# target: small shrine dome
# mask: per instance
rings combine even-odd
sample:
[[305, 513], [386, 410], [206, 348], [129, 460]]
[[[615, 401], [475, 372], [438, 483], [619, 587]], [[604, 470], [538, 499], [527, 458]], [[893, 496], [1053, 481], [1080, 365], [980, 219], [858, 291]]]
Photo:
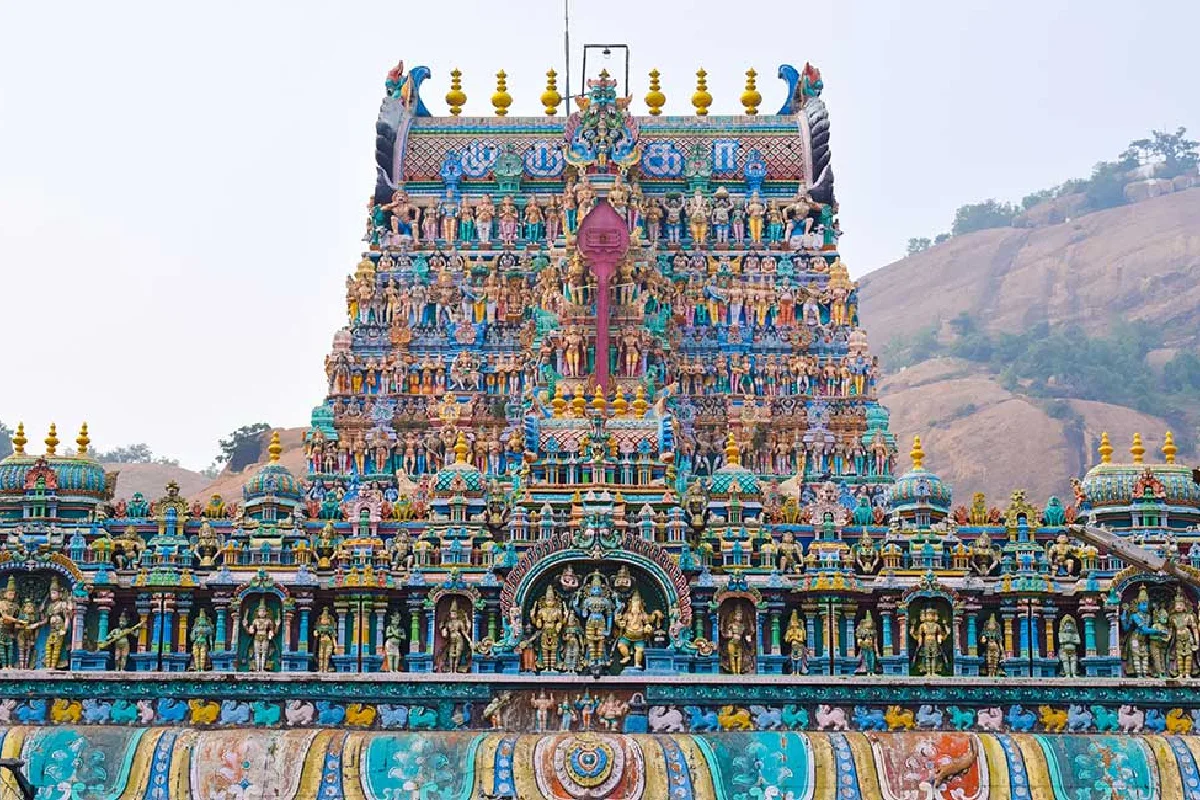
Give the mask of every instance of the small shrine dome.
[[924, 468], [923, 463], [925, 455], [921, 445], [920, 437], [916, 435], [911, 452], [912, 468], [897, 479], [891, 489], [891, 510], [903, 520], [922, 525], [926, 525], [941, 521], [949, 514], [952, 496], [950, 487], [936, 474]]
[[1145, 450], [1140, 433], [1135, 433], [1130, 450], [1132, 461], [1128, 463], [1112, 463], [1113, 449], [1107, 432], [1103, 432], [1099, 446], [1100, 462], [1089, 470], [1081, 482], [1083, 497], [1092, 509], [1130, 506], [1134, 502], [1156, 501], [1175, 506], [1182, 506], [1200, 509], [1200, 485], [1195, 484], [1190, 466], [1176, 463], [1177, 448], [1172, 434], [1167, 431], [1162, 448], [1164, 463], [1147, 465], [1144, 460]]
[[483, 473], [468, 460], [469, 449], [463, 432], [459, 431], [453, 450], [455, 460], [438, 471], [435, 477], [434, 488], [435, 493], [441, 495], [460, 492], [482, 495], [486, 487]]
[[287, 468], [278, 462], [282, 449], [278, 431], [274, 431], [268, 447], [269, 461], [243, 486], [243, 496], [248, 506], [253, 501], [272, 496], [281, 500], [299, 502], [303, 501], [304, 487]]
[[716, 497], [727, 495], [736, 490], [741, 496], [762, 494], [758, 475], [741, 465], [740, 450], [731, 431], [725, 448], [726, 463], [712, 475], [709, 485], [709, 496]]
[[46, 450], [43, 456], [26, 455], [24, 448], [27, 441], [23, 424], [19, 424], [12, 441], [14, 452], [0, 462], [0, 496], [25, 496], [29, 474], [42, 464], [53, 471], [56, 480], [54, 488], [60, 496], [90, 497], [99, 500], [106, 498], [107, 480], [103, 465], [92, 456], [89, 450], [90, 441], [86, 423], [82, 424], [80, 433], [76, 441], [78, 451], [73, 455], [59, 455], [56, 450], [60, 442], [56, 433], [56, 426], [52, 423], [45, 442]]

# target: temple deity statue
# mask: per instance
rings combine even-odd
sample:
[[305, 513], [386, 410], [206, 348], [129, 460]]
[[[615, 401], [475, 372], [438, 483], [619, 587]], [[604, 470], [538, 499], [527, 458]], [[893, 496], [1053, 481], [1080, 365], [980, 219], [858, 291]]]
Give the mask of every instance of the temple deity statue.
[[949, 637], [949, 630], [939, 617], [937, 610], [931, 606], [921, 610], [918, 624], [910, 629], [910, 637], [916, 641], [915, 658], [915, 665], [921, 675], [929, 677], [940, 675], [945, 666], [944, 644]]
[[617, 647], [621, 664], [639, 668], [644, 668], [644, 651], [646, 643], [654, 632], [656, 624], [661, 624], [664, 615], [661, 610], [647, 611], [640, 593], [635, 590], [630, 598], [626, 607], [617, 617]]
[[253, 614], [247, 613], [243, 621], [243, 629], [252, 636], [248, 657], [248, 665], [250, 672], [267, 672], [276, 635], [279, 629], [279, 619], [268, 610], [265, 597], [260, 600]]
[[1158, 628], [1153, 618], [1148, 591], [1144, 585], [1140, 589], [1133, 606], [1124, 606], [1121, 620], [1124, 631], [1123, 641], [1124, 647], [1124, 663], [1127, 674], [1133, 677], [1153, 677], [1157, 675], [1160, 664], [1152, 663], [1152, 645], [1165, 641], [1171, 635], [1168, 630]]
[[869, 610], [858, 624], [855, 633], [855, 640], [857, 645], [860, 662], [857, 672], [870, 675], [879, 674], [879, 656], [877, 636], [873, 616]]
[[209, 618], [206, 609], [200, 609], [190, 631], [191, 645], [191, 663], [189, 667], [190, 671], [206, 671], [210, 668], [209, 656], [215, 633], [215, 628]]
[[608, 664], [607, 644], [613, 628], [614, 604], [610, 596], [610, 591], [599, 572], [593, 572], [589, 579], [586, 589], [576, 595], [577, 612], [583, 621], [585, 660], [587, 668], [593, 668], [604, 666]]
[[473, 647], [472, 626], [469, 612], [460, 609], [459, 600], [456, 598], [451, 600], [447, 614], [441, 626], [442, 648], [441, 671], [447, 672], [464, 673], [469, 671]]
[[761, 244], [763, 240], [763, 226], [766, 213], [766, 207], [762, 202], [758, 192], [754, 191], [746, 205], [745, 211], [748, 222], [750, 240], [754, 244]]
[[318, 672], [332, 672], [332, 658], [336, 650], [337, 630], [337, 623], [329, 608], [325, 607], [318, 618], [313, 630], [316, 641], [316, 663]]
[[1003, 675], [1004, 646], [1002, 630], [995, 614], [992, 614], [984, 625], [981, 635], [981, 650], [984, 658], [983, 675], [991, 677], [995, 677]]
[[808, 652], [807, 643], [807, 629], [800, 619], [798, 610], [793, 609], [790, 616], [788, 625], [784, 635], [784, 643], [788, 645], [793, 674], [807, 674], [808, 670], [807, 659]]
[[736, 605], [727, 618], [721, 631], [721, 635], [724, 642], [724, 650], [727, 672], [734, 674], [743, 674], [749, 671], [750, 663], [748, 656], [750, 647], [753, 640], [751, 634], [752, 628], [741, 605]]
[[1072, 615], [1065, 614], [1059, 624], [1058, 636], [1059, 658], [1063, 677], [1077, 678], [1079, 666], [1078, 650], [1082, 642], [1076, 622]]
[[541, 599], [535, 604], [531, 618], [533, 624], [539, 635], [540, 649], [538, 660], [538, 669], [544, 671], [557, 671], [560, 643], [560, 635], [567, 623], [570, 612], [551, 584]]
[[116, 627], [108, 632], [107, 636], [96, 644], [100, 650], [113, 646], [113, 670], [118, 671], [125, 671], [128, 658], [132, 648], [129, 637], [143, 627], [141, 620], [135, 624], [131, 624], [127, 612], [122, 611]]
[[402, 667], [402, 645], [407, 637], [399, 610], [393, 611], [389, 618], [385, 632], [384, 645], [384, 670], [390, 672], [400, 672]]
[[16, 651], [16, 627], [19, 610], [18, 596], [15, 577], [10, 575], [3, 593], [0, 597], [0, 669], [9, 669], [17, 666]]
[[703, 248], [706, 242], [709, 222], [709, 203], [698, 188], [687, 204], [688, 220], [692, 240], [694, 248]]
[[19, 669], [27, 670], [37, 668], [36, 647], [40, 628], [45, 625], [47, 621], [32, 597], [25, 597], [22, 601], [17, 614], [16, 625], [17, 664]]

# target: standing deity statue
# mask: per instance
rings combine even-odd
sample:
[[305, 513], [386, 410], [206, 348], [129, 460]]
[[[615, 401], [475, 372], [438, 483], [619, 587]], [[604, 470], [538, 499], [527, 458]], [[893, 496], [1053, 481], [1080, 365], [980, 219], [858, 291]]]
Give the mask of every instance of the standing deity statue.
[[1082, 642], [1076, 621], [1072, 615], [1066, 614], [1059, 623], [1058, 638], [1059, 656], [1063, 677], [1078, 677], [1079, 662], [1078, 657], [1078, 650]]
[[1174, 598], [1172, 612], [1170, 617], [1171, 637], [1171, 656], [1175, 666], [1176, 677], [1187, 678], [1192, 677], [1195, 661], [1195, 654], [1200, 645], [1200, 632], [1194, 612], [1181, 589], [1177, 588]]
[[67, 643], [69, 626], [74, 613], [74, 602], [63, 591], [56, 577], [51, 580], [45, 612], [47, 631], [43, 663], [46, 669], [58, 669], [65, 664], [62, 658]]
[[123, 611], [119, 617], [117, 629], [111, 631], [98, 645], [99, 649], [103, 649], [111, 645], [113, 649], [113, 670], [118, 671], [124, 671], [132, 648], [129, 637], [143, 627], [143, 622], [139, 621], [135, 624], [131, 624], [127, 613]]
[[855, 638], [860, 659], [860, 663], [857, 672], [870, 675], [879, 674], [879, 661], [877, 635], [873, 616], [869, 610], [858, 625], [855, 632]]
[[534, 625], [539, 634], [540, 648], [537, 665], [539, 670], [548, 671], [557, 671], [560, 642], [560, 635], [566, 624], [569, 611], [551, 584], [543, 596], [535, 605], [531, 618]]
[[614, 605], [609, 596], [609, 591], [599, 572], [593, 572], [586, 590], [577, 596], [578, 611], [583, 620], [584, 628], [585, 659], [587, 668], [595, 668], [607, 665], [607, 641], [612, 632]]
[[748, 222], [750, 241], [755, 244], [761, 244], [763, 237], [763, 225], [766, 207], [762, 202], [758, 192], [754, 191], [745, 207], [745, 211]]
[[1170, 632], [1158, 630], [1154, 624], [1148, 591], [1142, 585], [1132, 607], [1126, 606], [1123, 610], [1121, 622], [1125, 630], [1124, 643], [1124, 664], [1127, 675], [1131, 677], [1153, 677], [1156, 671], [1152, 669], [1152, 643], [1168, 637]]
[[21, 604], [16, 619], [17, 664], [19, 669], [36, 669], [36, 646], [39, 633], [38, 629], [45, 625], [46, 621], [31, 597], [26, 597]]
[[1152, 615], [1154, 633], [1149, 635], [1149, 641], [1151, 668], [1154, 677], [1160, 678], [1167, 677], [1169, 671], [1168, 656], [1168, 648], [1171, 631], [1171, 623], [1170, 614], [1165, 605], [1157, 605], [1154, 609]]
[[337, 629], [337, 624], [329, 608], [325, 607], [319, 616], [313, 632], [316, 638], [316, 650], [317, 672], [332, 672], [332, 658], [336, 649]]
[[402, 621], [400, 611], [393, 611], [390, 617], [385, 631], [384, 648], [384, 670], [390, 672], [401, 672], [402, 644], [407, 637]]
[[0, 669], [8, 669], [16, 666], [16, 626], [19, 607], [15, 577], [10, 575], [3, 593], [0, 597]]
[[443, 655], [441, 669], [447, 672], [468, 673], [473, 646], [471, 620], [467, 612], [460, 609], [458, 599], [453, 599], [441, 628]]
[[214, 637], [215, 629], [207, 614], [206, 610], [201, 609], [191, 629], [191, 646], [192, 662], [189, 668], [193, 671], [206, 671], [209, 667], [209, 655]]
[[725, 641], [726, 668], [730, 674], [743, 674], [749, 671], [750, 664], [747, 655], [752, 641], [750, 624], [747, 622], [745, 612], [741, 605], [737, 605], [727, 619], [720, 633]]
[[687, 205], [689, 227], [694, 248], [702, 249], [706, 243], [709, 220], [709, 204], [700, 190], [697, 189]]
[[1004, 648], [1002, 630], [995, 614], [992, 614], [984, 625], [981, 635], [982, 649], [984, 658], [983, 675], [991, 677], [997, 677], [1003, 675]]
[[945, 663], [943, 647], [949, 635], [949, 631], [940, 619], [936, 609], [928, 607], [921, 611], [919, 624], [910, 630], [910, 636], [918, 643], [915, 655], [917, 668], [920, 674], [929, 677], [940, 675]]
[[661, 624], [663, 617], [662, 610], [647, 611], [640, 593], [635, 590], [629, 600], [627, 607], [617, 617], [618, 632], [617, 647], [621, 664], [639, 668], [644, 668], [644, 651], [646, 642], [654, 632], [656, 624]]
[[807, 643], [807, 631], [805, 626], [801, 621], [797, 610], [793, 609], [791, 613], [788, 625], [784, 635], [784, 641], [789, 647], [793, 674], [807, 674], [808, 670], [807, 659], [808, 652]]
[[257, 672], [267, 671], [270, 660], [270, 656], [275, 637], [279, 629], [279, 621], [268, 609], [265, 598], [262, 597], [252, 617], [248, 612], [243, 621], [243, 629], [252, 636], [248, 658], [248, 664], [250, 671]]

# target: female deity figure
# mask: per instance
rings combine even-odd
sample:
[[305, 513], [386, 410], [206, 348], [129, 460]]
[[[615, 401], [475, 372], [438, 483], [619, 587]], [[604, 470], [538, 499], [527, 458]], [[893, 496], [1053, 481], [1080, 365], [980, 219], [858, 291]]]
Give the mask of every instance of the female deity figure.
[[661, 624], [664, 615], [659, 609], [649, 613], [645, 608], [641, 595], [635, 590], [631, 596], [627, 607], [617, 618], [619, 632], [617, 647], [622, 665], [631, 665], [635, 668], [643, 668], [645, 643], [652, 636], [656, 624]]
[[243, 629], [252, 636], [249, 661], [250, 671], [257, 672], [266, 672], [269, 662], [270, 654], [279, 625], [279, 621], [270, 612], [267, 607], [265, 598], [261, 598], [252, 618], [248, 613], [243, 621]]
[[805, 626], [800, 620], [798, 610], [792, 609], [788, 625], [784, 635], [784, 642], [789, 646], [793, 674], [807, 674], [808, 670], [807, 661], [807, 632]]
[[730, 674], [743, 674], [748, 672], [749, 664], [745, 654], [752, 641], [750, 630], [743, 608], [739, 605], [733, 609], [720, 633], [725, 640], [726, 667]]
[[55, 671], [66, 664], [60, 664], [68, 632], [68, 620], [61, 607], [57, 608], [52, 603], [47, 610], [47, 634], [44, 653], [43, 668]]
[[557, 239], [560, 233], [562, 225], [562, 206], [560, 201], [558, 195], [551, 195], [549, 199], [544, 213], [545, 231], [546, 243], [551, 246]]
[[606, 644], [612, 630], [614, 607], [602, 578], [598, 572], [593, 572], [586, 591], [579, 594], [577, 599], [578, 611], [584, 622], [584, 636], [586, 663], [587, 667], [598, 667], [606, 664]]
[[766, 212], [766, 208], [760, 198], [759, 194], [756, 190], [752, 195], [746, 206], [745, 211], [748, 221], [750, 239], [753, 244], [761, 244], [763, 235], [763, 219]]
[[463, 241], [473, 241], [475, 237], [475, 222], [472, 208], [465, 196], [461, 199], [459, 207], [458, 238]]
[[539, 634], [540, 642], [540, 652], [537, 665], [540, 671], [557, 671], [560, 635], [567, 621], [566, 617], [570, 613], [551, 584], [543, 596], [534, 607], [531, 619]]
[[215, 630], [214, 626], [210, 620], [205, 609], [200, 609], [196, 619], [192, 626], [190, 633], [192, 662], [190, 666], [190, 671], [206, 671], [209, 667], [209, 655], [213, 641]]
[[782, 241], [784, 230], [783, 212], [780, 208], [777, 200], [773, 199], [769, 203], [766, 213], [767, 221], [767, 233], [768, 241], [773, 242]]
[[927, 607], [921, 611], [919, 624], [910, 631], [910, 635], [917, 643], [915, 658], [919, 674], [930, 677], [939, 675], [945, 663], [943, 646], [948, 637], [949, 633], [946, 627], [939, 618], [938, 612], [933, 607]]
[[32, 598], [26, 597], [22, 602], [16, 618], [16, 632], [18, 663], [18, 668], [23, 670], [34, 669], [36, 665], [36, 646], [38, 635], [38, 629], [45, 624], [45, 620], [40, 618], [40, 613]]
[[1170, 621], [1172, 637], [1171, 644], [1172, 650], [1171, 655], [1175, 663], [1177, 677], [1188, 678], [1193, 674], [1195, 654], [1200, 645], [1200, 629], [1197, 625], [1197, 620], [1189, 603], [1180, 589], [1176, 589]]
[[395, 610], [391, 615], [385, 632], [384, 649], [384, 669], [389, 672], [401, 672], [401, 657], [402, 644], [406, 636], [400, 612]]
[[1070, 614], [1066, 614], [1059, 623], [1058, 640], [1059, 654], [1063, 677], [1078, 677], [1078, 660], [1077, 655], [1078, 649], [1082, 642], [1075, 619]]
[[422, 236], [427, 243], [432, 243], [438, 238], [439, 224], [438, 217], [437, 204], [435, 201], [431, 201], [422, 214], [421, 230]]
[[441, 627], [441, 632], [443, 639], [443, 648], [442, 671], [464, 673], [468, 671], [473, 645], [472, 640], [471, 621], [467, 613], [460, 609], [458, 599], [452, 599], [447, 616]]
[[860, 658], [860, 662], [857, 672], [861, 674], [874, 675], [879, 673], [878, 648], [876, 630], [872, 614], [869, 610], [856, 628], [855, 637]]
[[454, 199], [454, 193], [452, 189], [447, 189], [445, 197], [441, 205], [441, 238], [448, 243], [455, 241], [457, 230], [458, 205]]
[[127, 612], [122, 611], [116, 629], [109, 632], [107, 636], [98, 643], [98, 649], [103, 649], [113, 645], [114, 671], [124, 671], [131, 651], [131, 645], [128, 637], [134, 633], [142, 627], [141, 621], [131, 626]]
[[652, 246], [657, 247], [659, 241], [661, 236], [661, 226], [663, 218], [663, 210], [657, 198], [651, 197], [646, 200], [645, 207], [645, 217], [648, 240]]
[[683, 201], [678, 195], [668, 195], [664, 202], [667, 239], [669, 245], [680, 245], [682, 235]]
[[492, 236], [493, 228], [493, 220], [495, 216], [495, 207], [490, 195], [485, 193], [478, 201], [475, 208], [475, 226], [479, 241], [485, 244], [489, 244]]
[[981, 635], [982, 648], [984, 657], [983, 674], [990, 677], [1003, 676], [1003, 668], [1004, 648], [1001, 628], [995, 614], [992, 614], [984, 625]]
[[735, 244], [742, 245], [745, 239], [746, 212], [744, 201], [739, 199], [734, 202], [729, 214], [732, 239]]
[[504, 244], [514, 244], [518, 236], [518, 226], [519, 214], [511, 195], [504, 195], [498, 212], [499, 220], [499, 237]]
[[568, 179], [562, 196], [561, 205], [565, 221], [565, 228], [568, 235], [574, 234], [577, 229], [578, 221], [578, 205], [575, 193], [575, 185], [573, 179]]
[[527, 241], [532, 242], [541, 240], [544, 220], [544, 216], [536, 198], [533, 194], [529, 194], [526, 199], [526, 203], [524, 211], [524, 237]]
[[334, 653], [337, 633], [337, 623], [327, 606], [321, 613], [314, 628], [314, 633], [316, 640], [317, 672], [332, 672], [332, 657]]

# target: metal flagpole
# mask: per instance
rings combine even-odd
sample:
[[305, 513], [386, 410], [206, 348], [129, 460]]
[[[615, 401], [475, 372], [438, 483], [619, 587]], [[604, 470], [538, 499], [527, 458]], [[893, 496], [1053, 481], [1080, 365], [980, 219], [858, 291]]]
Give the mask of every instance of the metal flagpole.
[[569, 0], [564, 0], [564, 42], [565, 64], [565, 88], [568, 92], [566, 102], [564, 102], [564, 115], [569, 115], [570, 97], [570, 58], [569, 35]]

